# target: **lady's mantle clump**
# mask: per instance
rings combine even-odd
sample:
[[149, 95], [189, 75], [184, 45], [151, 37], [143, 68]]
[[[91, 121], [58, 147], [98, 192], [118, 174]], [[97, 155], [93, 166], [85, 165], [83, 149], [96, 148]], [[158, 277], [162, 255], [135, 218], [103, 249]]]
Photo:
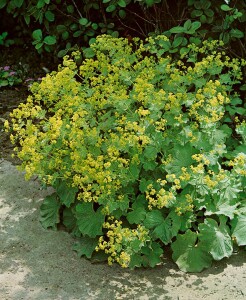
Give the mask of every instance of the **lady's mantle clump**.
[[46, 198], [41, 207], [41, 221], [44, 227], [54, 227], [61, 222], [80, 240], [75, 247], [79, 254], [95, 260], [107, 256], [109, 264], [117, 262], [123, 267], [154, 266], [161, 262], [166, 246], [171, 245], [174, 260], [182, 270], [194, 272], [210, 266], [213, 259], [219, 260], [232, 254], [233, 244], [246, 245], [246, 209], [245, 194], [246, 156], [245, 152], [246, 124], [240, 116], [231, 118], [229, 110], [241, 104], [241, 111], [245, 111], [239, 94], [233, 91], [234, 85], [239, 85], [242, 78], [241, 66], [245, 66], [245, 61], [233, 60], [218, 50], [221, 45], [217, 42], [205, 42], [200, 49], [191, 44], [189, 54], [175, 60], [170, 56], [163, 56], [161, 46], [167, 37], [150, 38], [144, 43], [137, 39], [131, 44], [125, 39], [118, 39], [102, 35], [91, 47], [92, 58], [84, 60], [80, 67], [75, 64], [77, 52], [74, 59], [65, 58], [63, 66], [43, 79], [41, 83], [32, 85], [32, 95], [12, 113], [11, 124], [6, 123], [6, 128], [11, 131], [11, 140], [16, 146], [15, 150], [22, 163], [27, 178], [36, 173], [45, 185], [52, 185], [57, 192]]

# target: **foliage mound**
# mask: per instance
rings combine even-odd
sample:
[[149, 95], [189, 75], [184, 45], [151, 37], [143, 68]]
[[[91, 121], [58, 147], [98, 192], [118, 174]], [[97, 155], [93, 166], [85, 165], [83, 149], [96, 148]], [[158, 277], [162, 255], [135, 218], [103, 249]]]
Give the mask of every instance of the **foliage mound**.
[[[5, 124], [7, 130], [11, 131], [11, 138], [28, 179], [36, 173], [45, 185], [52, 185], [57, 191], [45, 199], [41, 207], [41, 222], [45, 228], [56, 228], [62, 222], [70, 232], [79, 239], [74, 248], [79, 254], [94, 259], [108, 258], [109, 265], [116, 261], [123, 267], [155, 266], [161, 262], [167, 248], [171, 246], [173, 259], [182, 271], [197, 272], [210, 266], [213, 260], [220, 260], [232, 254], [234, 245], [246, 246], [246, 203], [245, 199], [246, 173], [246, 124], [243, 118], [245, 108], [239, 90], [242, 73], [241, 68], [246, 64], [244, 60], [231, 59], [220, 51], [221, 42], [204, 42], [199, 48], [193, 44], [189, 45], [190, 51], [177, 60], [165, 54], [162, 48], [169, 39], [164, 35], [142, 41], [135, 39], [131, 43], [126, 39], [120, 39], [101, 35], [91, 47], [95, 57], [86, 60], [77, 67], [76, 60], [80, 53], [74, 53], [73, 59], [66, 57], [58, 72], [53, 72], [32, 86], [32, 95], [13, 112], [11, 122]], [[231, 113], [235, 111], [239, 112], [236, 116]]]

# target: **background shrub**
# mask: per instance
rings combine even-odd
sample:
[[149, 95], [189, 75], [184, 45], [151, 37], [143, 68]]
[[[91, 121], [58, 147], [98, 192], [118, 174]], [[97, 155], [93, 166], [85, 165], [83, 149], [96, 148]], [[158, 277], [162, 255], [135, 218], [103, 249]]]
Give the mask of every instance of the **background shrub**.
[[[0, 10], [3, 23], [0, 33], [9, 31], [9, 37], [17, 43], [25, 42], [30, 44], [30, 40], [39, 53], [48, 52], [62, 57], [70, 51], [80, 48], [86, 48], [95, 41], [96, 36], [102, 34], [108, 34], [114, 37], [126, 37], [130, 40], [134, 37], [146, 38], [149, 34], [156, 35], [164, 33], [170, 37], [170, 43], [169, 51], [176, 51], [181, 42], [178, 38], [183, 37], [182, 44], [185, 48], [189, 41], [198, 45], [206, 38], [221, 39], [232, 56], [245, 57], [246, 42], [245, 37], [246, 5], [245, 1], [229, 1], [228, 6], [225, 1], [191, 0], [171, 1], [149, 0], [104, 0], [64, 1], [58, 0], [54, 1], [46, 0], [33, 1], [19, 0], [0, 0]], [[197, 24], [192, 26], [187, 20]], [[6, 41], [6, 45], [10, 43]]]
[[[177, 59], [165, 54], [166, 45], [170, 41], [165, 35], [147, 38], [145, 43], [138, 39], [132, 40], [102, 36], [90, 48], [92, 57], [76, 65], [81, 53], [73, 52], [73, 59], [65, 57], [63, 66], [45, 77], [40, 84], [32, 84], [32, 95], [12, 113], [12, 123], [5, 122], [6, 129], [11, 131], [11, 137], [27, 178], [36, 173], [45, 185], [52, 185], [57, 192], [46, 198], [41, 207], [41, 222], [45, 228], [55, 228], [60, 221], [79, 239], [74, 248], [80, 255], [100, 259], [107, 257], [109, 264], [116, 262], [125, 267], [154, 266], [160, 262], [167, 246], [171, 246], [174, 260], [182, 271], [196, 272], [210, 266], [213, 260], [219, 260], [232, 254], [234, 244], [241, 246], [246, 245], [245, 234], [246, 218], [245, 214], [246, 124], [243, 118], [245, 111], [239, 90], [233, 88], [241, 85], [245, 60], [231, 59], [222, 50], [223, 42], [205, 41], [198, 48], [196, 44], [187, 45], [188, 49]], [[242, 108], [237, 116], [230, 114], [230, 109], [235, 110], [238, 104]], [[193, 23], [186, 24], [192, 28]]]

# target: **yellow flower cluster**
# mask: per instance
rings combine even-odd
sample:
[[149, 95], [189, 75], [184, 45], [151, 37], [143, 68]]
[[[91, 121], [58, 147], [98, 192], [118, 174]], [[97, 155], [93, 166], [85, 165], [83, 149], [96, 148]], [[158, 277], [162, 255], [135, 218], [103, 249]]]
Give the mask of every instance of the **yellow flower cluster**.
[[233, 167], [234, 172], [240, 175], [245, 176], [246, 176], [246, 154], [241, 152], [232, 160], [228, 163], [228, 165]]
[[148, 189], [146, 192], [146, 199], [148, 202], [148, 209], [150, 210], [154, 207], [158, 207], [156, 208], [160, 209], [164, 207], [168, 207], [171, 206], [176, 199], [174, 192], [170, 190], [171, 191], [165, 190], [167, 189], [161, 188], [158, 192], [155, 188], [154, 189], [152, 184], [151, 183], [148, 187]]
[[103, 250], [108, 255], [108, 262], [110, 266], [114, 262], [118, 263], [124, 268], [128, 267], [131, 259], [131, 255], [133, 252], [131, 248], [131, 244], [135, 241], [138, 241], [139, 250], [144, 246], [149, 239], [148, 231], [144, 226], [138, 225], [136, 229], [131, 229], [122, 227], [122, 222], [114, 219], [113, 217], [109, 217], [107, 222], [105, 222], [103, 226], [107, 231], [106, 236], [107, 236], [106, 240], [102, 235], [99, 239], [99, 242], [97, 248], [96, 246], [96, 251]]
[[178, 203], [177, 207], [175, 208], [175, 212], [180, 216], [186, 212], [192, 211], [194, 207], [193, 200], [192, 196], [190, 194], [186, 194]]
[[[192, 105], [189, 111], [189, 115], [195, 119], [201, 126], [205, 126], [212, 125], [218, 122], [224, 115], [225, 109], [224, 105], [230, 102], [229, 98], [226, 95], [223, 91], [218, 80], [213, 81], [209, 80], [203, 88], [199, 88], [195, 96], [196, 100]], [[193, 68], [190, 73], [194, 72]]]

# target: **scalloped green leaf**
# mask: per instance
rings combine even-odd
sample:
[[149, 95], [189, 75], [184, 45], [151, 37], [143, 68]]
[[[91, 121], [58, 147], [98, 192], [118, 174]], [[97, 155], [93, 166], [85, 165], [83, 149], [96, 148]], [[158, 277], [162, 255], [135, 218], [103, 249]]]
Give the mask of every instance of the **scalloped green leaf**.
[[144, 221], [144, 226], [149, 229], [150, 229], [159, 225], [163, 223], [164, 222], [164, 218], [161, 212], [162, 211], [157, 210], [153, 210], [149, 212], [148, 212]]
[[232, 237], [236, 238], [236, 241], [239, 246], [245, 246], [246, 244], [246, 215], [241, 215], [237, 217], [237, 220], [236, 225], [233, 231], [232, 236]]
[[145, 211], [144, 207], [137, 207], [137, 208], [131, 211], [127, 214], [127, 219], [130, 224], [138, 224], [144, 220], [146, 215], [146, 209]]
[[180, 229], [181, 225], [181, 218], [173, 211], [172, 210], [162, 223], [155, 228], [153, 232], [154, 237], [158, 238], [159, 239], [166, 245], [170, 243], [173, 237], [175, 237]]
[[159, 263], [161, 262], [161, 255], [163, 254], [163, 250], [159, 244], [155, 242], [153, 242], [150, 247], [145, 247], [142, 249], [142, 253], [145, 255], [143, 259], [143, 266], [149, 266], [153, 268], [154, 267]]
[[190, 231], [192, 230], [187, 230], [186, 234], [178, 234], [177, 239], [171, 246], [173, 253], [172, 257], [180, 269], [185, 272], [200, 272], [204, 269], [210, 267], [212, 262], [212, 256], [208, 252], [206, 248], [199, 243], [197, 243], [197, 237], [198, 237], [197, 233]]
[[169, 173], [173, 173], [177, 175], [181, 175], [181, 168], [184, 167], [190, 166], [195, 161], [192, 159], [192, 155], [198, 152], [195, 148], [194, 148], [188, 143], [183, 146], [184, 147], [176, 146], [171, 150], [173, 156], [173, 160], [169, 163], [166, 166], [166, 171]]
[[218, 226], [217, 222], [210, 218], [206, 218], [208, 219], [205, 219], [204, 223], [199, 225], [199, 230], [200, 232], [199, 236], [199, 240], [202, 241], [215, 260], [220, 260], [225, 257], [230, 257], [233, 251], [233, 247], [231, 238], [228, 232], [229, 228], [224, 224], [223, 223]]
[[84, 235], [87, 235], [92, 238], [102, 234], [102, 226], [104, 222], [105, 217], [102, 213], [101, 210], [103, 209], [99, 208], [96, 212], [93, 208], [93, 203], [89, 203], [85, 202], [87, 203], [78, 204], [76, 207], [76, 212], [77, 224], [81, 233]]
[[60, 181], [56, 184], [55, 188], [58, 195], [62, 204], [63, 204], [67, 207], [70, 207], [72, 203], [74, 203], [76, 195], [77, 191], [78, 193], [78, 188], [72, 187], [67, 185], [65, 181]]
[[45, 229], [49, 228], [56, 229], [57, 225], [60, 221], [59, 211], [61, 206], [56, 193], [53, 193], [53, 194], [46, 197], [43, 202], [40, 208], [40, 221], [42, 225]]

